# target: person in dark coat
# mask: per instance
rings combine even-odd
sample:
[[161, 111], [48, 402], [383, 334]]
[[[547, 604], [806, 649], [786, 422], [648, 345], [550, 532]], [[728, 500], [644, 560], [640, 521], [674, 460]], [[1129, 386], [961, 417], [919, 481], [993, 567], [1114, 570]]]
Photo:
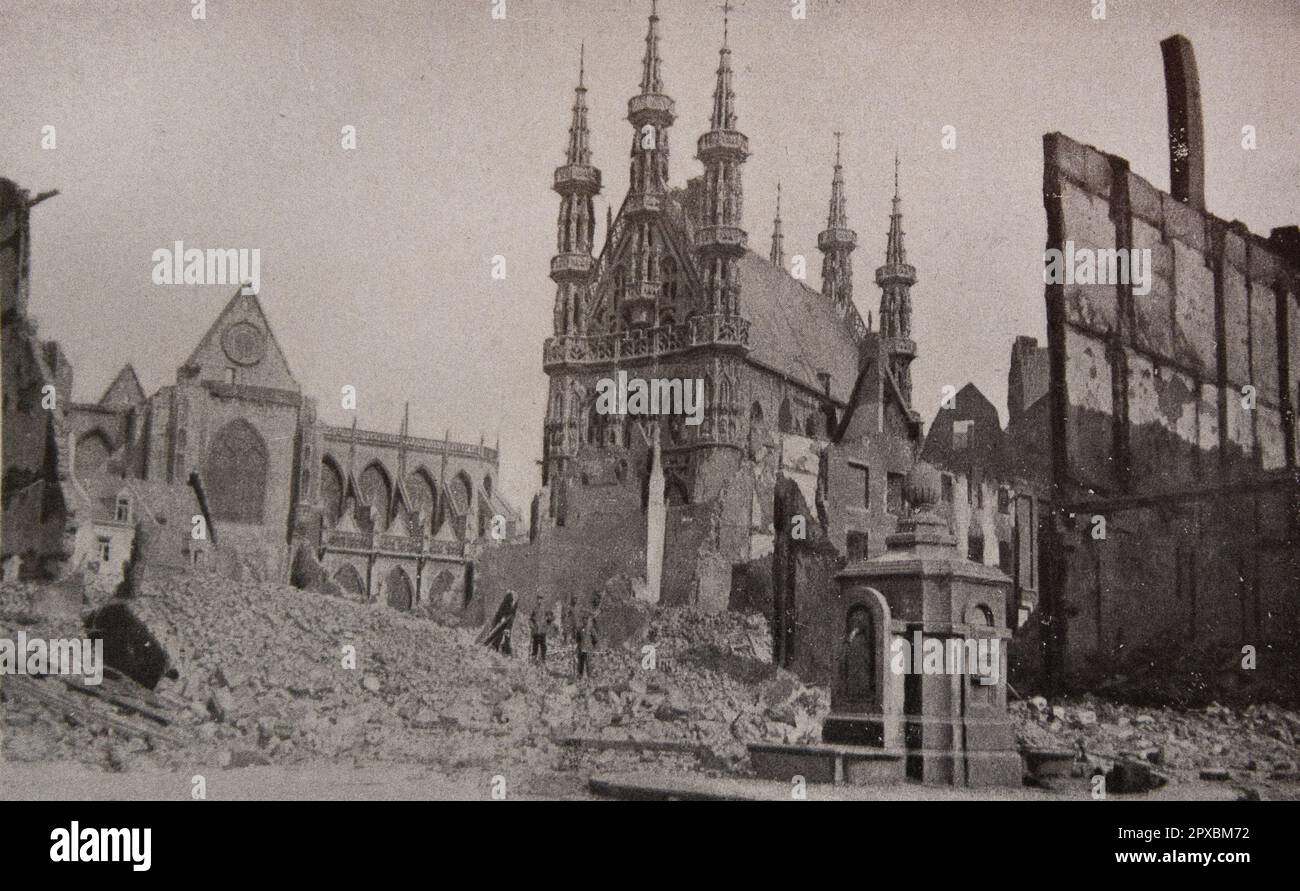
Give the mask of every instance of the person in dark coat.
[[575, 592], [570, 595], [567, 608], [566, 622], [564, 626], [564, 643], [567, 644], [572, 641], [575, 641], [580, 627], [580, 619], [578, 607], [578, 596]]
[[538, 595], [529, 616], [531, 636], [530, 661], [534, 661], [544, 666], [546, 661], [547, 637], [551, 619], [542, 596]]

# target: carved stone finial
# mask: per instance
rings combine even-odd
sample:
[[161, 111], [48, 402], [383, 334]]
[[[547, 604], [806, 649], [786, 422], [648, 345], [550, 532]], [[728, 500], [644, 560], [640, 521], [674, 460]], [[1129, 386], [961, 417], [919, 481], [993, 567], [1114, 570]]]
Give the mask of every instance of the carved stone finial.
[[932, 512], [941, 498], [941, 485], [939, 471], [928, 463], [918, 462], [907, 475], [904, 485], [904, 497], [915, 513]]

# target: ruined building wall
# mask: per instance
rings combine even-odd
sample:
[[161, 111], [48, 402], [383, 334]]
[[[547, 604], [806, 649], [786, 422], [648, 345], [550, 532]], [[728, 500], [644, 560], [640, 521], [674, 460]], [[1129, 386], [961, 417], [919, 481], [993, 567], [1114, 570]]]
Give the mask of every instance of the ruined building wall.
[[[34, 323], [27, 316], [30, 239], [30, 195], [10, 181], [0, 178], [0, 301], [3, 307], [2, 327], [3, 451], [4, 559], [18, 558], [14, 565], [23, 576], [60, 574], [72, 556], [74, 529], [68, 525], [72, 495], [68, 486], [70, 470], [62, 445], [66, 441], [64, 407], [70, 404], [72, 373], [57, 344], [39, 341]], [[54, 387], [52, 408], [47, 398], [46, 386]]]
[[[1048, 551], [1043, 620], [1051, 625], [1048, 660], [1059, 678], [1079, 678], [1086, 667], [1154, 642], [1188, 641], [1260, 646], [1295, 633], [1300, 598], [1296, 514], [1296, 400], [1300, 392], [1300, 293], [1294, 228], [1262, 238], [1160, 191], [1129, 170], [1127, 161], [1052, 133], [1045, 137], [1044, 193], [1050, 250], [1068, 250], [1149, 249], [1152, 264], [1149, 294], [1130, 284], [1047, 284], [1052, 495], [1057, 513]], [[1094, 515], [1106, 519], [1105, 538], [1096, 538]]]

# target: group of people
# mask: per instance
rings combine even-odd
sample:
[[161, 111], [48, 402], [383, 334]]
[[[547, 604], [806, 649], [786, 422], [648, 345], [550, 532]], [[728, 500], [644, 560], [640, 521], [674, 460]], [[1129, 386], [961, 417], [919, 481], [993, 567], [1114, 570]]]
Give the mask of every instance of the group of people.
[[[575, 675], [580, 678], [589, 676], [591, 656], [597, 645], [595, 612], [599, 602], [599, 594], [593, 596], [590, 608], [581, 608], [576, 594], [570, 595], [567, 605], [557, 598], [552, 608], [548, 609], [544, 597], [539, 594], [535, 598], [529, 617], [531, 639], [529, 660], [544, 667], [546, 663], [548, 640], [553, 633], [560, 633], [562, 646], [572, 644], [575, 648]], [[518, 607], [518, 596], [511, 589], [506, 594], [492, 622], [480, 638], [481, 642], [506, 655], [512, 655], [511, 633]]]

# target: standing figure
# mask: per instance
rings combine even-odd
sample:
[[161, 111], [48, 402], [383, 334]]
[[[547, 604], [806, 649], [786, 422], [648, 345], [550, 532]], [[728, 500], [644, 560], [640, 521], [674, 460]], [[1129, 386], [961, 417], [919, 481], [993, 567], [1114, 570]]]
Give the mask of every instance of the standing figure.
[[530, 660], [544, 666], [546, 661], [547, 635], [550, 623], [550, 617], [545, 605], [544, 597], [538, 593], [529, 617], [531, 635]]
[[581, 678], [589, 676], [589, 664], [590, 656], [597, 644], [595, 620], [594, 614], [589, 612], [583, 617], [581, 626], [577, 635], [577, 676]]

